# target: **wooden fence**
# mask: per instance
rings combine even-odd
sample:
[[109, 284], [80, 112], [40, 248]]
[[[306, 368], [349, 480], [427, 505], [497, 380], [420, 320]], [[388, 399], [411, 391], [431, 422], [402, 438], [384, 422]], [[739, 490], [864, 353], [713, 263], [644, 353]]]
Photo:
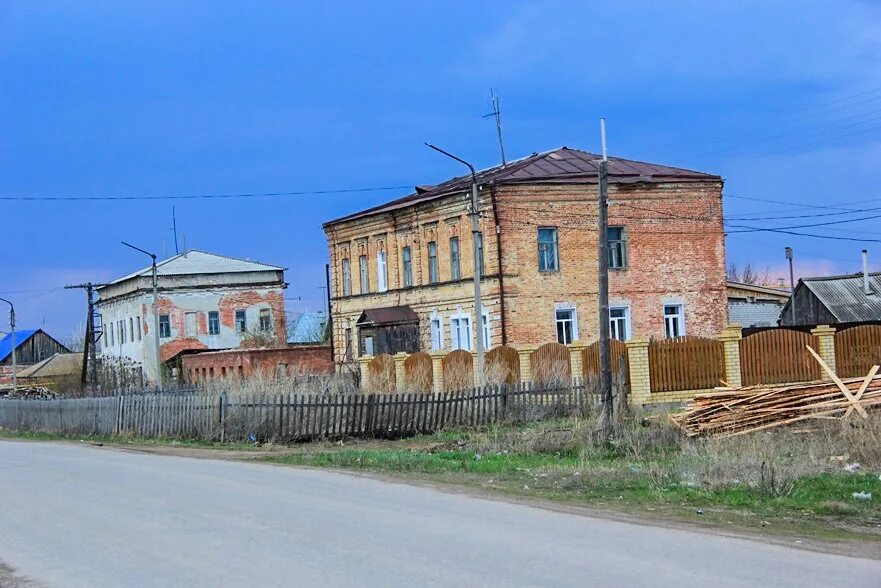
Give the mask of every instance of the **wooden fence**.
[[648, 346], [651, 392], [661, 392], [706, 389], [720, 385], [725, 376], [723, 343], [716, 339], [689, 336], [674, 339], [652, 340]]
[[815, 380], [821, 377], [820, 366], [805, 349], [808, 344], [816, 350], [820, 348], [817, 336], [798, 331], [780, 328], [762, 331], [750, 335], [742, 339], [739, 344], [742, 383], [744, 386], [795, 382]]
[[[611, 365], [613, 374], [623, 371], [629, 382], [629, 371], [628, 354], [626, 344], [622, 341], [614, 339], [610, 341], [610, 347]], [[586, 347], [582, 351], [582, 366], [583, 376], [586, 380], [591, 377], [599, 377], [600, 370], [599, 363], [599, 342], [597, 341]]]
[[542, 345], [532, 352], [530, 360], [532, 377], [534, 383], [548, 383], [568, 380], [572, 376], [571, 371], [570, 351], [566, 346], [558, 343], [551, 342]]
[[835, 333], [835, 354], [837, 374], [841, 377], [854, 377], [863, 376], [870, 370], [873, 365], [881, 364], [881, 325], [867, 324], [844, 329]]
[[474, 426], [503, 421], [517, 421], [584, 413], [600, 400], [594, 390], [579, 381], [570, 385], [555, 387], [535, 387], [527, 385], [484, 387], [460, 392], [387, 394], [315, 395], [286, 394], [264, 396], [250, 395], [145, 395], [45, 401], [27, 400], [0, 400], [0, 426], [11, 430], [73, 435], [122, 435], [147, 438], [167, 438], [236, 441], [251, 440], [285, 442], [323, 438], [364, 437], [395, 437], [430, 433], [449, 427]]

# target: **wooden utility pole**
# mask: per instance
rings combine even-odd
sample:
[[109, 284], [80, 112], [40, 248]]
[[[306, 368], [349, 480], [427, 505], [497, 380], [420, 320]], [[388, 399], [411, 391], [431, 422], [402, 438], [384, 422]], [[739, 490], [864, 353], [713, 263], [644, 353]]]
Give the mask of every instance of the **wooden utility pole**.
[[87, 297], [87, 312], [86, 329], [83, 353], [83, 365], [81, 373], [81, 384], [84, 385], [88, 382], [92, 391], [97, 390], [98, 382], [97, 357], [97, 342], [102, 334], [100, 324], [95, 324], [99, 317], [94, 308], [94, 289], [100, 285], [89, 283], [84, 284], [68, 285], [64, 289], [85, 289]]
[[599, 220], [598, 259], [598, 284], [600, 391], [602, 400], [602, 423], [604, 432], [609, 436], [612, 432], [613, 407], [612, 390], [612, 377], [610, 343], [609, 297], [608, 276], [609, 268], [608, 225], [608, 167], [606, 143], [605, 118], [600, 121], [601, 131], [602, 159], [599, 163], [598, 179], [599, 183], [599, 205], [598, 216]]

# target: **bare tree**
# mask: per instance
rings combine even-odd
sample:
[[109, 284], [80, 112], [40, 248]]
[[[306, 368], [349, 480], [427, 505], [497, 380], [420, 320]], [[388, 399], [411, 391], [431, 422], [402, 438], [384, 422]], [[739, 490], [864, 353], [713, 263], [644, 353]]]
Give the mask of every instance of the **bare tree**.
[[61, 339], [61, 343], [72, 352], [81, 352], [85, 349], [86, 329], [86, 325], [84, 321], [81, 321], [73, 328], [69, 334]]
[[736, 263], [732, 262], [727, 269], [727, 279], [730, 281], [753, 285], [768, 286], [774, 285], [774, 281], [770, 272], [770, 268], [766, 266], [764, 270], [760, 271], [754, 269], [751, 263], [745, 264], [742, 269], [738, 267]]

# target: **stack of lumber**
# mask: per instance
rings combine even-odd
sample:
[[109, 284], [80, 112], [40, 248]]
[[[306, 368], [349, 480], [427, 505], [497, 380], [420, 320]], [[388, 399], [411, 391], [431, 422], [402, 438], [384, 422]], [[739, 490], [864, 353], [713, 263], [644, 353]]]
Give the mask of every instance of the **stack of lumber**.
[[728, 437], [778, 427], [805, 420], [820, 418], [842, 418], [853, 413], [865, 416], [867, 409], [881, 407], [881, 376], [876, 376], [874, 372], [868, 377], [838, 380], [849, 391], [849, 398], [835, 381], [813, 382], [776, 386], [758, 386], [723, 390], [698, 396], [688, 405], [685, 411], [672, 418], [689, 436], [711, 435], [721, 437]]
[[20, 399], [43, 400], [49, 400], [59, 397], [56, 393], [46, 387], [38, 386], [25, 386], [19, 385], [16, 392], [14, 394], [12, 384], [0, 384], [0, 399]]

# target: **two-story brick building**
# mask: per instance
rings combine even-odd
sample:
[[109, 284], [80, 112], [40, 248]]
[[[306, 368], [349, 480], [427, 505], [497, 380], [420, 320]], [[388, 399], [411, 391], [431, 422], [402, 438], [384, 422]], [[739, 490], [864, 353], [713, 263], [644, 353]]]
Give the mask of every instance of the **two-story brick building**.
[[[158, 303], [160, 356], [163, 364], [185, 352], [239, 348], [243, 346], [262, 347], [284, 347], [286, 340], [286, 330], [283, 292], [287, 285], [284, 280], [284, 268], [272, 265], [195, 250], [190, 250], [157, 263], [159, 299]], [[153, 332], [152, 268], [148, 267], [99, 287], [97, 308], [102, 318], [101, 355], [103, 359], [136, 369], [143, 369], [144, 381], [155, 382], [155, 338], [157, 334]]]
[[[489, 348], [504, 343], [515, 345], [597, 339], [598, 155], [564, 147], [478, 172], [481, 237], [473, 243], [470, 225], [470, 176], [457, 177], [433, 187], [419, 187], [411, 195], [325, 223], [331, 260], [333, 303], [332, 322], [337, 361], [368, 354], [474, 348], [473, 307], [473, 247], [480, 247], [483, 266], [482, 301], [484, 306], [483, 327]], [[612, 157], [609, 162], [610, 207], [609, 218], [611, 330], [613, 337], [626, 340], [635, 334], [646, 336], [716, 335], [725, 325], [727, 311], [721, 177], [715, 175]]]

